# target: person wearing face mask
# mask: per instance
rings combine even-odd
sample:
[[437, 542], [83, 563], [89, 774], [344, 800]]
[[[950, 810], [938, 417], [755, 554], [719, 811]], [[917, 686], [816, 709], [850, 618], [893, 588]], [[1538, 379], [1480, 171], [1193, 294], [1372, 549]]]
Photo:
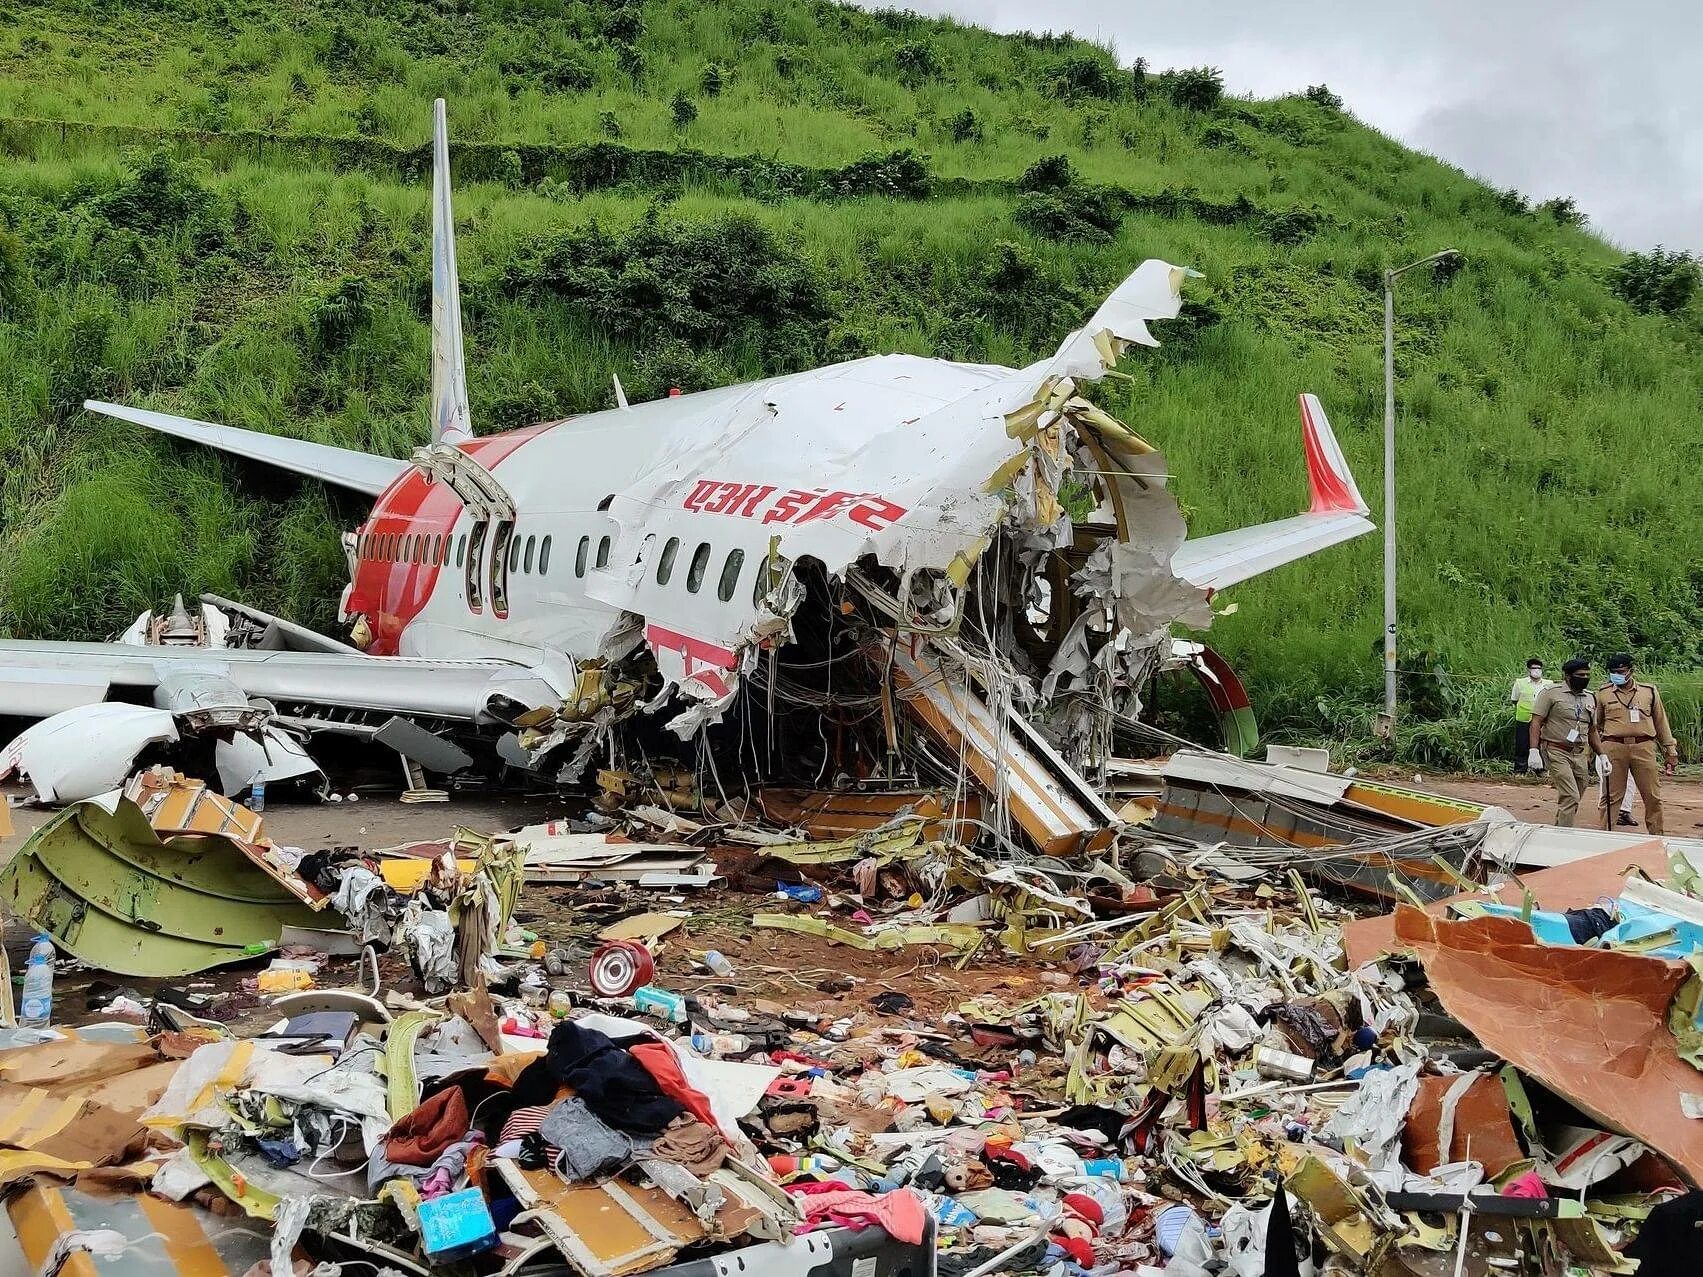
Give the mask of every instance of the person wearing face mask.
[[1514, 706], [1513, 765], [1515, 775], [1527, 770], [1527, 761], [1530, 748], [1530, 725], [1537, 696], [1551, 684], [1544, 679], [1544, 667], [1541, 658], [1528, 658], [1526, 677], [1516, 680], [1512, 686], [1508, 700]]
[[1589, 785], [1590, 758], [1600, 756], [1603, 747], [1596, 726], [1596, 699], [1590, 688], [1589, 661], [1576, 658], [1564, 663], [1565, 686], [1548, 684], [1535, 699], [1528, 728], [1528, 766], [1533, 772], [1546, 771], [1558, 795], [1554, 824], [1566, 827], [1575, 826], [1579, 801]]
[[1596, 690], [1596, 723], [1609, 767], [1600, 809], [1602, 827], [1608, 830], [1625, 792], [1628, 774], [1633, 778], [1644, 802], [1647, 832], [1658, 836], [1665, 832], [1660, 791], [1661, 775], [1673, 775], [1679, 758], [1677, 747], [1658, 688], [1635, 679], [1630, 654], [1617, 653], [1608, 660], [1609, 682]]

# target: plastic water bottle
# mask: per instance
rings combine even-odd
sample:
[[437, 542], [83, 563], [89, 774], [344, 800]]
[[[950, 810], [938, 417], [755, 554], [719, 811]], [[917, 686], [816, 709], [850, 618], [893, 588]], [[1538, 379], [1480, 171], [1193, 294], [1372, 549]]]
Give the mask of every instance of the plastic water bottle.
[[38, 934], [28, 957], [20, 1008], [19, 1023], [22, 1028], [45, 1028], [51, 1023], [53, 970], [56, 954], [52, 941], [46, 934]]
[[250, 798], [248, 805], [251, 810], [257, 813], [262, 813], [265, 809], [265, 803], [266, 783], [264, 779], [257, 778], [252, 782]]

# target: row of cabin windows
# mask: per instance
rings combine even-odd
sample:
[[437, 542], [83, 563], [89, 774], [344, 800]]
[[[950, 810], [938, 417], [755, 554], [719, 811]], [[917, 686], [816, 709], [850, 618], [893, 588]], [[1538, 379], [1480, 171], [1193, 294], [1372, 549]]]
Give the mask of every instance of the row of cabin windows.
[[[717, 596], [723, 602], [731, 601], [736, 590], [746, 555], [742, 549], [735, 548], [729, 551], [723, 562], [717, 586]], [[697, 593], [702, 587], [713, 552], [709, 542], [700, 542], [693, 553], [686, 575], [686, 588], [689, 593]], [[671, 580], [680, 547], [679, 537], [670, 537], [665, 543], [656, 568], [655, 581], [660, 586], [667, 586]], [[763, 575], [760, 571], [757, 575], [757, 598], [760, 602], [763, 591]], [[645, 546], [641, 548], [641, 559], [653, 539], [648, 537]]]
[[[413, 562], [444, 567], [449, 561], [452, 545], [455, 567], [465, 565], [466, 534], [451, 539], [441, 534], [383, 534], [365, 534], [357, 551], [359, 557], [384, 562]], [[531, 535], [510, 540], [507, 552], [509, 572], [548, 574], [553, 539], [549, 534], [540, 539]], [[717, 586], [717, 597], [724, 602], [732, 600], [746, 558], [743, 549], [730, 550], [723, 562]], [[700, 592], [713, 552], [709, 542], [700, 542], [693, 553], [686, 577], [686, 587], [689, 593]], [[680, 546], [679, 537], [668, 538], [656, 569], [656, 583], [664, 587], [670, 582]], [[585, 577], [592, 554], [592, 537], [581, 536], [575, 555], [574, 576]], [[612, 539], [606, 535], [598, 539], [592, 569], [607, 567]], [[760, 602], [766, 583], [760, 571], [754, 583], [754, 598]]]
[[[411, 562], [443, 567], [449, 563], [452, 551], [455, 567], [460, 568], [465, 565], [467, 534], [452, 538], [439, 534], [365, 534], [357, 548], [358, 558], [383, 562]], [[507, 553], [509, 571], [546, 575], [549, 570], [553, 537], [548, 534], [541, 538], [530, 536], [510, 540]], [[584, 576], [590, 537], [581, 538], [575, 569], [576, 576]], [[606, 566], [610, 547], [610, 537], [605, 536], [600, 541], [596, 567]]]

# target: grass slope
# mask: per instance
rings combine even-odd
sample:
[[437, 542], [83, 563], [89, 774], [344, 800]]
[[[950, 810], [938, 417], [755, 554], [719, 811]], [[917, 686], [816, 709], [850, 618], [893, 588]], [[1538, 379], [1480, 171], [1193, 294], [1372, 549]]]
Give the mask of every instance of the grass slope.
[[[1692, 750], [1701, 732], [1690, 672], [1703, 656], [1703, 586], [1688, 484], [1703, 450], [1698, 303], [1641, 314], [1609, 285], [1621, 255], [1568, 220], [1383, 139], [1319, 95], [1265, 102], [1214, 98], [1196, 79], [1133, 74], [1096, 45], [800, 1], [378, 0], [357, 10], [316, 0], [213, 0], [106, 7], [87, 0], [0, 0], [0, 626], [20, 636], [100, 637], [177, 590], [217, 589], [325, 625], [343, 577], [334, 531], [360, 516], [340, 499], [81, 413], [87, 395], [398, 454], [425, 436], [428, 349], [425, 148], [431, 97], [450, 99], [474, 415], [487, 428], [608, 406], [611, 372], [638, 395], [701, 387], [885, 349], [1021, 364], [1048, 350], [1120, 276], [1151, 255], [1198, 268], [1188, 308], [1102, 397], [1166, 452], [1195, 532], [1292, 514], [1305, 494], [1293, 395], [1321, 394], [1367, 495], [1377, 503], [1381, 423], [1380, 270], [1448, 245], [1465, 253], [1453, 276], [1408, 276], [1400, 292], [1402, 602], [1415, 708], [1399, 748], [1417, 762], [1464, 763], [1500, 751], [1496, 702], [1524, 656], [1632, 648], [1668, 678]], [[1380, 547], [1369, 537], [1240, 588], [1212, 638], [1247, 675], [1269, 730], [1362, 741], [1379, 689]]]

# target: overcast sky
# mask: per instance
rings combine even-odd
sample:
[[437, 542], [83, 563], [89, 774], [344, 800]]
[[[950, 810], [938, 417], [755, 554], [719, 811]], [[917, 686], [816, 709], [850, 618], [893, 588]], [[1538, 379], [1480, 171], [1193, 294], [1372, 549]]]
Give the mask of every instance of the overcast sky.
[[1107, 0], [901, 0], [881, 5], [948, 15], [1000, 30], [1065, 30], [1113, 44], [1125, 65], [1144, 55], [1155, 69], [1208, 64], [1224, 70], [1229, 91], [1270, 97], [1326, 82], [1358, 117], [1390, 135], [1536, 200], [1571, 194], [1599, 232], [1625, 246], [1643, 249], [1656, 243], [1703, 251], [1703, 11], [1691, 0], [1437, 0], [1399, 4], [1376, 0]]

